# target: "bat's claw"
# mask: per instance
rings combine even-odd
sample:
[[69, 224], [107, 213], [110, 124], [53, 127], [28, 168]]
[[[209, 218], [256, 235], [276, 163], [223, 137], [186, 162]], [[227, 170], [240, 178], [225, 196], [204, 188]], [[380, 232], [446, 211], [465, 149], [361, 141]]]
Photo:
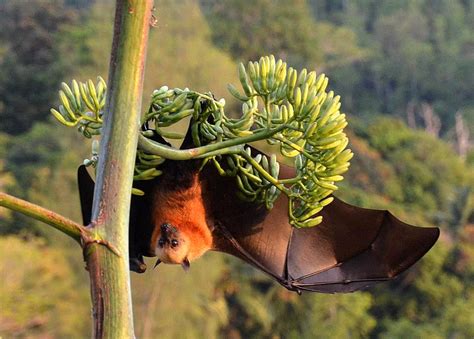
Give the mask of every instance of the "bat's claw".
[[130, 270], [135, 272], [138, 273], [143, 273], [146, 271], [147, 267], [148, 266], [144, 263], [142, 258], [130, 258], [129, 260]]

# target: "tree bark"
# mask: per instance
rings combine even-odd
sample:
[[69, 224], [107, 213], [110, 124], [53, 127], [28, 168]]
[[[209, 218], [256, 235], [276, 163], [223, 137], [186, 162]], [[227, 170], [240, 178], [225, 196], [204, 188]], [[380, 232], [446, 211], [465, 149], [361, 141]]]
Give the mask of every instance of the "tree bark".
[[90, 274], [94, 324], [93, 334], [95, 338], [134, 338], [129, 266], [128, 239], [129, 213], [133, 175], [139, 129], [145, 59], [153, 0], [117, 0], [108, 85], [107, 99], [95, 190], [91, 225], [89, 229], [93, 234], [111, 245], [118, 251], [119, 256], [105, 246], [92, 242], [86, 245], [84, 251], [88, 269]]

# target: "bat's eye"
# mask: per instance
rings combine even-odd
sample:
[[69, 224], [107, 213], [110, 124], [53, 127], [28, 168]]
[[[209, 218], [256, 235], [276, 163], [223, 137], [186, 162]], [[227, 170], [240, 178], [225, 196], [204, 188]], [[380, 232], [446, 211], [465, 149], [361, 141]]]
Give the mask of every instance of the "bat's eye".
[[162, 238], [160, 238], [158, 242], [159, 247], [163, 247], [165, 244], [165, 240]]
[[174, 249], [174, 247], [178, 246], [179, 243], [178, 240], [174, 239], [171, 241], [171, 245]]

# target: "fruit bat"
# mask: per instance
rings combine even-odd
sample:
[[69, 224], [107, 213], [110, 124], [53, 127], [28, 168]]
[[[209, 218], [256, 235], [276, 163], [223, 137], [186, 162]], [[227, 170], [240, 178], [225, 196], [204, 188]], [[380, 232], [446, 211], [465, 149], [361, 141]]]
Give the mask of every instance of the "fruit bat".
[[[202, 160], [176, 161], [166, 160], [160, 167], [162, 175], [150, 181], [136, 181], [133, 186], [145, 192], [143, 196], [132, 196], [130, 216], [130, 266], [133, 271], [144, 272], [146, 268], [142, 256], [158, 256], [158, 263], [181, 264], [186, 270], [191, 262], [210, 250], [227, 253], [241, 259], [272, 277], [287, 289], [298, 292], [307, 291], [327, 293], [352, 292], [395, 277], [418, 261], [435, 243], [439, 235], [439, 228], [416, 227], [400, 221], [387, 211], [360, 208], [346, 203], [337, 198], [320, 212], [323, 217], [322, 223], [312, 228], [295, 228], [290, 225], [288, 215], [288, 198], [282, 193], [269, 211], [263, 204], [241, 200], [238, 195], [239, 190], [234, 177], [222, 177], [210, 162], [202, 168]], [[82, 212], [85, 226], [90, 223], [94, 183], [84, 166], [78, 168], [78, 179]], [[294, 169], [281, 165], [280, 178], [294, 177]], [[193, 147], [189, 132], [180, 149]], [[154, 140], [167, 143], [157, 135]], [[252, 147], [254, 157], [259, 151]]]

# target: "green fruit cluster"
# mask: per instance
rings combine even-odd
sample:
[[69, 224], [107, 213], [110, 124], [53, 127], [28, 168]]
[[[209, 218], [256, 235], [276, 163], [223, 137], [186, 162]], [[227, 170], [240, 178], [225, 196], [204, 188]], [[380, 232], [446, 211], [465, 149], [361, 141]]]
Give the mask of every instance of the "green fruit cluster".
[[[347, 171], [353, 153], [347, 148], [348, 138], [343, 131], [347, 123], [344, 114], [340, 112], [340, 97], [327, 90], [328, 78], [323, 74], [318, 75], [305, 69], [299, 72], [270, 55], [255, 62], [249, 62], [247, 66], [239, 64], [239, 75], [242, 91], [229, 84], [229, 92], [242, 103], [242, 115], [238, 118], [228, 117], [225, 112], [225, 101], [215, 99], [212, 93], [201, 93], [187, 89], [162, 87], [153, 92], [149, 109], [142, 118], [142, 136], [157, 143], [162, 138], [183, 139], [184, 135], [176, 133], [169, 129], [184, 119], [190, 119], [191, 134], [195, 149], [190, 154], [190, 158], [203, 158], [203, 165], [211, 161], [221, 175], [235, 177], [243, 199], [263, 203], [270, 209], [282, 191], [289, 199], [289, 220], [294, 227], [311, 227], [320, 223], [323, 218], [317, 214], [334, 199], [330, 196], [337, 188], [336, 183], [343, 179], [342, 174]], [[58, 110], [50, 110], [58, 120], [68, 126], [80, 125], [79, 129], [87, 137], [101, 133], [102, 111], [105, 101], [105, 82], [100, 78], [96, 87], [90, 80], [84, 84], [73, 81], [72, 89], [64, 83], [60, 96], [62, 104]], [[168, 157], [163, 153], [152, 154], [138, 148], [134, 180], [150, 180], [161, 174], [159, 167]], [[262, 139], [273, 145], [277, 145], [281, 155], [293, 161], [297, 173], [294, 178], [279, 179], [280, 166], [275, 155], [268, 156], [254, 152], [245, 144]], [[184, 152], [167, 146], [167, 152]], [[143, 194], [136, 189], [134, 194]]]
[[[253, 156], [251, 147], [245, 147], [243, 151], [238, 154], [229, 154], [223, 157], [212, 157], [212, 160], [218, 171], [223, 176], [229, 176], [236, 177], [237, 184], [240, 189], [239, 195], [243, 200], [250, 201], [264, 202], [268, 210], [271, 209], [280, 192], [277, 187], [281, 185], [278, 180], [280, 165], [276, 159], [276, 154], [269, 156], [259, 153]], [[222, 159], [220, 162], [216, 159]], [[221, 165], [224, 160], [226, 162]]]
[[[243, 101], [243, 114], [241, 119], [222, 124], [237, 136], [256, 134], [267, 129], [272, 129], [276, 132], [266, 139], [270, 144], [279, 144], [281, 154], [285, 157], [294, 159], [294, 164], [297, 171], [295, 180], [285, 180], [286, 185], [272, 185], [288, 195], [290, 207], [290, 222], [297, 227], [309, 227], [317, 225], [322, 221], [322, 217], [317, 216], [321, 209], [332, 201], [331, 195], [338, 187], [334, 184], [343, 179], [342, 174], [347, 171], [353, 153], [347, 148], [348, 138], [343, 131], [347, 123], [345, 115], [340, 112], [340, 98], [331, 91], [327, 92], [328, 78], [323, 74], [318, 75], [314, 72], [308, 72], [305, 68], [299, 73], [281, 60], [276, 61], [273, 56], [262, 57], [258, 62], [249, 62], [247, 68], [241, 63], [239, 67], [239, 78], [244, 93], [239, 92], [234, 86], [229, 86], [229, 90], [238, 100]], [[272, 204], [265, 197], [267, 206]]]
[[94, 135], [100, 135], [102, 126], [102, 122], [103, 108], [105, 104], [107, 86], [105, 81], [99, 76], [98, 81], [95, 85], [91, 79], [84, 83], [73, 80], [70, 87], [67, 83], [61, 83], [62, 90], [58, 91], [61, 103], [57, 110], [52, 107], [51, 112], [56, 119], [63, 124], [70, 127], [79, 126], [78, 129], [85, 137], [90, 138]]

